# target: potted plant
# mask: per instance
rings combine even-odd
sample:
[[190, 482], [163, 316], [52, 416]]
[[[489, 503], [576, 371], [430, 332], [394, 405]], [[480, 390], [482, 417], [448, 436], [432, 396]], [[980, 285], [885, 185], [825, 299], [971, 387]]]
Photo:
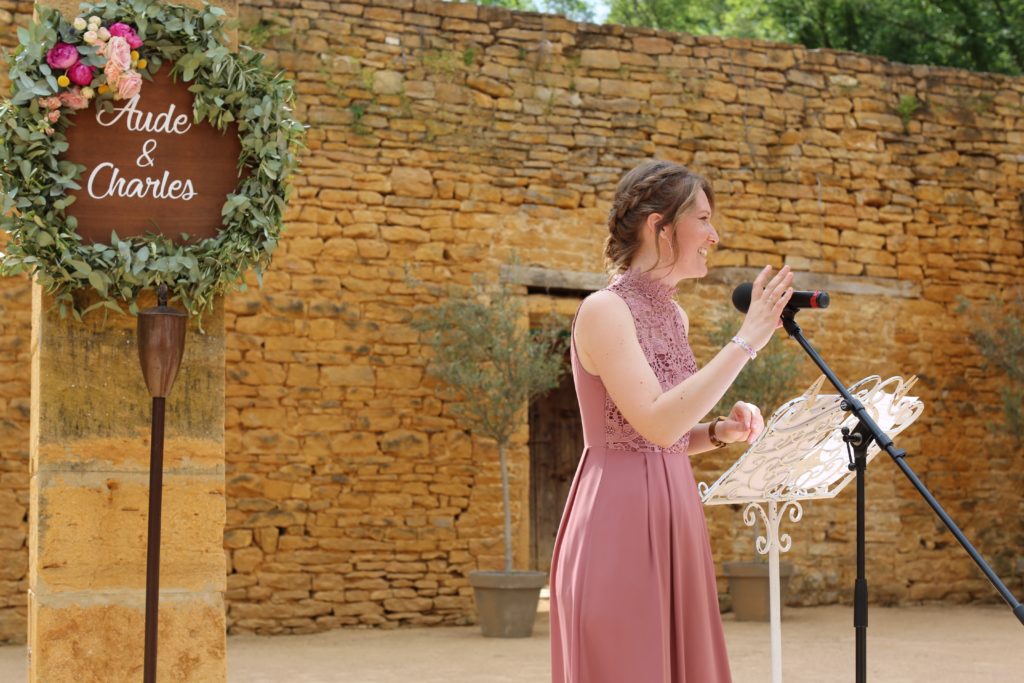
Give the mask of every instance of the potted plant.
[[[722, 563], [727, 582], [733, 611], [737, 621], [770, 621], [770, 591], [769, 564], [764, 561], [735, 561]], [[788, 583], [794, 571], [792, 563], [779, 561], [780, 585], [780, 614], [782, 613], [786, 600]]]
[[[799, 353], [786, 346], [777, 334], [759, 354], [758, 362], [747, 365], [722, 399], [712, 410], [712, 415], [726, 415], [739, 399], [757, 405], [763, 410], [772, 410], [793, 396], [793, 389], [798, 373]], [[723, 562], [723, 571], [726, 577], [733, 611], [738, 621], [770, 621], [770, 592], [769, 567], [766, 555], [756, 554], [753, 560]], [[726, 344], [734, 333], [734, 323], [726, 319], [709, 333], [711, 348], [720, 348]], [[780, 607], [785, 604], [787, 584], [794, 571], [793, 564], [780, 561]], [[737, 447], [722, 449], [730, 460], [715, 464], [727, 465], [738, 456]], [[766, 531], [754, 525], [749, 547], [753, 549], [758, 535], [763, 535]]]
[[513, 570], [509, 474], [507, 461], [510, 442], [530, 401], [557, 386], [564, 369], [564, 331], [549, 318], [541, 329], [530, 329], [522, 301], [503, 283], [488, 286], [475, 277], [473, 286], [462, 292], [440, 292], [438, 304], [423, 308], [413, 326], [426, 334], [426, 343], [434, 350], [428, 372], [450, 387], [462, 400], [452, 406], [452, 412], [461, 423], [479, 436], [496, 441], [500, 464], [504, 517], [504, 571], [479, 571], [469, 574], [483, 635], [497, 637], [527, 637], [531, 635], [536, 615], [540, 590], [548, 580], [545, 572]]

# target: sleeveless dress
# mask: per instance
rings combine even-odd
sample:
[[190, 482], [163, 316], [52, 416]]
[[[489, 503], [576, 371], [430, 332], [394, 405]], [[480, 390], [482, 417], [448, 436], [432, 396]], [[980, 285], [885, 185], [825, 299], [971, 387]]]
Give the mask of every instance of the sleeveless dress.
[[[667, 449], [645, 439], [626, 421], [606, 391], [600, 377], [585, 371], [571, 342], [572, 370], [581, 413], [585, 444], [556, 537], [550, 579], [552, 683], [731, 683], [731, 678], [718, 604], [715, 573], [704, 513], [688, 457], [688, 434]], [[674, 289], [632, 269], [616, 277], [607, 288], [622, 298], [631, 310], [641, 348], [665, 391], [698, 371], [696, 361], [686, 335], [681, 315], [673, 299]]]

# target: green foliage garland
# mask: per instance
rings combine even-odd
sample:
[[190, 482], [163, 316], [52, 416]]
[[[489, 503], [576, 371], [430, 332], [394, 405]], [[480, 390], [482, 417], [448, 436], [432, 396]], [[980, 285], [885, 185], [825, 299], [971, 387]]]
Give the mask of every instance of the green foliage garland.
[[[135, 314], [138, 293], [164, 283], [185, 308], [195, 316], [210, 308], [215, 296], [240, 282], [249, 268], [260, 278], [278, 241], [289, 191], [288, 178], [298, 165], [297, 153], [303, 144], [304, 127], [292, 117], [292, 82], [262, 65], [263, 54], [242, 45], [237, 53], [228, 50], [222, 9], [206, 4], [200, 10], [148, 0], [110, 0], [81, 5], [82, 16], [99, 16], [105, 23], [116, 21], [131, 24], [144, 42], [148, 65], [139, 70], [147, 81], [164, 61], [173, 63], [172, 78], [192, 84], [195, 123], [205, 120], [222, 131], [235, 120], [241, 145], [239, 168], [248, 167], [250, 172], [222, 207], [223, 228], [217, 236], [189, 244], [177, 244], [164, 236], [150, 235], [120, 239], [114, 233], [111, 244], [84, 244], [76, 231], [76, 219], [65, 212], [74, 200], [67, 191], [80, 188], [76, 181], [86, 167], [57, 159], [69, 147], [64, 132], [71, 116], [62, 116], [48, 135], [38, 99], [56, 95], [60, 88], [44, 57], [57, 41], [74, 42], [75, 28], [55, 10], [37, 6], [37, 20], [18, 30], [19, 44], [9, 59], [12, 98], [0, 103], [0, 225], [10, 236], [0, 266], [0, 274], [30, 273], [57, 302], [63, 315], [69, 310], [78, 317], [99, 306], [122, 312], [121, 301]], [[73, 294], [88, 287], [98, 292], [99, 301], [85, 308]], [[98, 66], [101, 60], [86, 47], [81, 61]], [[111, 95], [95, 97], [95, 106], [112, 109]]]

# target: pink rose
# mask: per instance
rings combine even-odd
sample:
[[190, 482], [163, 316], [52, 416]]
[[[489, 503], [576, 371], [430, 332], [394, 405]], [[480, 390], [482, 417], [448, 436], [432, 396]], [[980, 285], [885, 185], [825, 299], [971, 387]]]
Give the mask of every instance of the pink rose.
[[71, 82], [80, 86], [86, 86], [90, 85], [95, 74], [95, 68], [80, 62], [68, 69], [67, 75]]
[[88, 98], [83, 94], [79, 88], [71, 88], [61, 92], [60, 97], [61, 103], [73, 110], [85, 109], [88, 105]]
[[122, 74], [118, 83], [118, 99], [129, 99], [139, 94], [142, 83], [142, 78], [140, 74], [134, 71], [127, 71]]
[[143, 45], [143, 41], [139, 37], [133, 28], [127, 24], [119, 22], [110, 26], [108, 29], [111, 36], [121, 37], [125, 39], [131, 49], [137, 49]]
[[125, 38], [118, 36], [112, 36], [106, 45], [104, 53], [108, 60], [108, 64], [113, 61], [120, 71], [127, 71], [131, 66], [131, 49]]
[[60, 116], [60, 110], [53, 110], [48, 113], [47, 118], [50, 123], [55, 123], [59, 120]]
[[75, 46], [67, 43], [57, 42], [47, 53], [46, 60], [51, 68], [63, 70], [69, 68], [78, 62], [79, 58], [79, 54]]
[[56, 96], [41, 98], [38, 100], [40, 107], [47, 109], [56, 109], [61, 106], [61, 102], [60, 98]]
[[107, 82], [111, 89], [116, 89], [119, 81], [123, 74], [123, 70], [119, 67], [117, 63], [111, 60], [106, 63], [104, 70]]

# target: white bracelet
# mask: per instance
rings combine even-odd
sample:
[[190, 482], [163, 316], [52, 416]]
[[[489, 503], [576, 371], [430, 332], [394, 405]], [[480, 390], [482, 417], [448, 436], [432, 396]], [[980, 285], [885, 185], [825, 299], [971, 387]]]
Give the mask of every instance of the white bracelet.
[[737, 344], [748, 354], [751, 359], [757, 358], [757, 352], [744, 340], [738, 336], [734, 336], [730, 341]]

